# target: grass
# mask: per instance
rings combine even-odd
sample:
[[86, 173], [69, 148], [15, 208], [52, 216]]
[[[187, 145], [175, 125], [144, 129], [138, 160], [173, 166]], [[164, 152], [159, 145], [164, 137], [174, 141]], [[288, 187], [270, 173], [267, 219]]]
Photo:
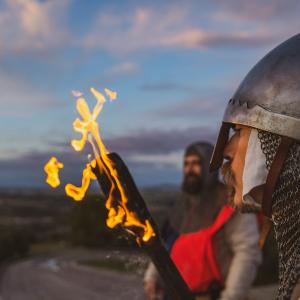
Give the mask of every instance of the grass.
[[66, 243], [62, 242], [43, 242], [45, 243], [40, 243], [32, 244], [30, 248], [30, 255], [35, 256], [46, 255], [56, 253], [66, 249]]

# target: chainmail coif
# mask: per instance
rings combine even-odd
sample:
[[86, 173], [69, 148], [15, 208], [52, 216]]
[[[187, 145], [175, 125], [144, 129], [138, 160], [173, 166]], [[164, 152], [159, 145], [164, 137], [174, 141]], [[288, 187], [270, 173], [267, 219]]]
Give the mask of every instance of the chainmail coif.
[[[300, 196], [299, 192], [300, 188], [300, 144], [295, 142], [290, 149], [282, 170], [273, 195], [272, 218], [278, 247], [279, 257], [279, 282], [278, 299], [282, 300], [286, 300], [290, 299], [294, 288], [300, 278]], [[278, 135], [273, 134], [260, 130], [258, 136], [260, 140], [262, 149], [266, 157], [266, 165], [269, 170], [273, 160], [281, 139]]]

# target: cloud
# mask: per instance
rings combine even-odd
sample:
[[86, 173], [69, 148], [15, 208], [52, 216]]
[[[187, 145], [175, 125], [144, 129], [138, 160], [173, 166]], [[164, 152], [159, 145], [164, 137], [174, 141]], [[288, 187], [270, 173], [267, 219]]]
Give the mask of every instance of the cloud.
[[[157, 4], [136, 6], [132, 5], [126, 10], [117, 7], [113, 9], [111, 5], [101, 6], [94, 21], [89, 29], [78, 35], [67, 22], [67, 15], [71, 0], [4, 0], [0, 12], [0, 54], [50, 53], [54, 49], [58, 49], [71, 45], [79, 48], [100, 49], [117, 54], [126, 54], [144, 49], [161, 48], [198, 49], [228, 46], [241, 47], [252, 47], [268, 46], [281, 40], [283, 36], [293, 33], [294, 28], [298, 28], [299, 22], [297, 13], [300, 7], [299, 1], [294, 0], [284, 1], [280, 0], [246, 1], [231, 0], [227, 1], [190, 1], [184, 5], [174, 2], [170, 4]], [[285, 26], [288, 19], [289, 26]], [[130, 68], [130, 65], [123, 67]]]
[[181, 170], [182, 166], [182, 164], [183, 150], [181, 151], [177, 151], [165, 154], [140, 154], [132, 156], [128, 156], [130, 157], [128, 159], [130, 163], [141, 164], [146, 168], [150, 166], [153, 168], [159, 169], [172, 168], [179, 170]]
[[[132, 155], [141, 157], [144, 155], [163, 155], [184, 150], [187, 145], [198, 140], [203, 140], [214, 143], [216, 137], [216, 133], [213, 129], [206, 127], [191, 127], [180, 129], [173, 129], [165, 130], [157, 129], [141, 130], [133, 132], [129, 132], [128, 134], [117, 135], [109, 138], [105, 138], [104, 142], [107, 148], [111, 152], [116, 152], [126, 156], [132, 156]], [[63, 152], [71, 146], [65, 142], [59, 142], [55, 141], [49, 146]]]
[[122, 154], [139, 155], [170, 154], [170, 153], [183, 150], [187, 145], [198, 140], [204, 140], [213, 142], [215, 138], [215, 132], [211, 129], [204, 127], [189, 127], [191, 128], [166, 130], [148, 130], [140, 131], [126, 135], [105, 139], [105, 142], [108, 148], [112, 151], [120, 152]]
[[9, 54], [18, 54], [42, 52], [48, 52], [55, 48], [59, 47], [67, 42], [69, 35], [63, 23], [63, 15], [65, 12], [69, 2], [69, 0], [38, 1], [39, 0], [4, 0], [4, 2], [1, 6], [0, 15], [0, 55]]
[[[167, 131], [154, 130], [142, 131], [131, 134], [110, 138], [105, 141], [107, 148], [113, 152], [119, 153], [136, 177], [137, 182], [146, 185], [175, 182], [173, 181], [178, 178], [179, 171], [181, 167], [183, 151], [188, 144], [200, 140], [204, 140], [213, 142], [215, 139], [215, 132], [204, 127], [191, 127], [193, 128], [166, 130]], [[37, 186], [46, 188], [48, 186], [44, 183], [45, 177], [43, 169], [45, 163], [54, 155], [66, 166], [61, 172], [62, 186], [69, 181], [78, 185], [81, 183], [81, 175], [87, 161], [87, 152], [83, 153], [76, 153], [65, 143], [58, 143], [50, 146], [53, 151], [37, 151], [33, 150], [23, 154], [1, 156], [0, 161], [0, 186], [6, 186], [23, 187], [21, 186], [33, 187]], [[155, 178], [153, 177], [158, 171], [159, 175]]]
[[297, 16], [300, 6], [299, 1], [295, 0], [290, 0], [286, 1], [282, 0], [260, 0], [246, 1], [232, 0], [224, 1], [218, 0], [217, 4], [219, 8], [214, 16], [215, 20], [228, 21], [232, 20], [249, 21], [271, 21], [276, 19], [277, 21], [283, 17], [292, 16]]
[[154, 116], [173, 118], [184, 118], [188, 117], [190, 118], [194, 117], [198, 118], [201, 116], [209, 114], [211, 118], [211, 116], [219, 113], [224, 110], [224, 105], [225, 103], [224, 98], [221, 104], [219, 100], [208, 97], [206, 98], [196, 97], [191, 99], [182, 101], [174, 105], [163, 108], [151, 113]]
[[46, 152], [39, 152], [33, 150], [33, 151], [13, 157], [13, 156], [6, 158], [2, 157], [0, 160], [0, 186], [11, 186], [20, 187], [21, 186], [34, 187], [38, 186], [47, 188], [45, 181], [46, 176], [43, 169], [46, 162], [54, 155], [58, 157], [59, 161], [64, 162], [65, 168], [60, 172], [62, 180], [62, 184], [69, 182], [73, 182], [80, 185], [82, 172], [87, 161], [85, 155], [76, 153], [72, 151], [62, 150], [56, 153]]
[[246, 46], [255, 47], [260, 46], [267, 45], [275, 41], [275, 37], [267, 32], [254, 32], [240, 31], [227, 33], [217, 32], [207, 32], [197, 29], [193, 30], [187, 30], [177, 34], [165, 38], [163, 42], [165, 46], [176, 46], [188, 48], [204, 48], [213, 47], [236, 46]]
[[[196, 119], [198, 124], [201, 119], [205, 120], [206, 124], [211, 124], [211, 120], [219, 120], [226, 106], [228, 97], [231, 96], [232, 90], [230, 86], [226, 87], [220, 87], [217, 91], [210, 92], [206, 91], [197, 91], [197, 93], [193, 93], [194, 96], [175, 102], [175, 101], [170, 105], [163, 106], [158, 109], [152, 111], [146, 112], [146, 116], [151, 118], [153, 120], [161, 119], [162, 120], [168, 119], [187, 120]], [[208, 119], [210, 120], [208, 123]]]
[[1, 107], [0, 116], [20, 116], [31, 115], [42, 109], [48, 108], [54, 106], [57, 102], [56, 100], [46, 93], [42, 92], [39, 88], [34, 86], [29, 82], [23, 78], [7, 73], [0, 72], [0, 79], [1, 101]]
[[[13, 158], [4, 159], [0, 159], [0, 188], [32, 188], [37, 187], [52, 190], [45, 182], [46, 175], [43, 170], [45, 164], [53, 154], [57, 154], [58, 160], [64, 163], [64, 168], [60, 172], [61, 185], [57, 190], [63, 193], [65, 184], [70, 183], [80, 186], [81, 182], [82, 172], [87, 162], [85, 155], [68, 152], [58, 152], [56, 153], [31, 151], [33, 152]], [[179, 182], [181, 174], [180, 170], [182, 159], [182, 153], [178, 152], [177, 153], [154, 155], [140, 155], [134, 156], [126, 155], [122, 156], [123, 159], [133, 176], [137, 184], [145, 186], [169, 183], [175, 183]], [[91, 186], [91, 188], [95, 187], [99, 190], [96, 183]]]
[[[191, 1], [182, 5], [175, 2], [171, 4], [157, 4], [138, 6], [131, 5], [128, 10], [110, 6], [102, 6], [89, 29], [78, 35], [67, 22], [67, 15], [71, 0], [4, 0], [0, 13], [0, 54], [50, 53], [55, 49], [60, 49], [67, 46], [75, 46], [79, 48], [100, 49], [117, 54], [126, 54], [141, 50], [157, 48], [200, 49], [228, 46], [239, 47], [258, 47], [273, 44], [292, 32], [299, 24], [297, 12], [300, 8], [297, 0], [284, 1], [279, 0], [271, 1], [242, 1], [234, 0], [213, 2], [209, 1]], [[124, 64], [124, 68], [130, 69], [130, 64]], [[289, 26], [283, 24], [288, 18]]]
[[162, 82], [160, 83], [148, 83], [141, 86], [141, 88], [143, 91], [152, 92], [162, 92], [167, 91], [165, 92], [174, 91], [180, 91], [193, 92], [197, 91], [197, 88], [195, 87], [190, 86], [186, 84], [177, 83], [173, 82]]
[[[172, 5], [167, 7], [163, 6], [159, 9], [147, 7], [140, 7], [130, 11], [130, 13], [106, 12], [100, 12], [93, 27], [84, 40], [84, 45], [88, 48], [97, 48], [106, 50], [115, 53], [127, 53], [149, 48], [168, 47], [199, 49], [210, 47], [233, 46], [253, 46], [255, 47], [272, 43], [276, 37], [272, 32], [266, 29], [256, 28], [252, 27], [248, 29], [230, 28], [225, 30], [221, 27], [219, 30], [211, 29], [206, 25], [196, 24], [191, 20], [200, 19], [194, 15], [196, 10], [201, 8], [187, 5], [183, 6]], [[210, 27], [216, 28], [214, 25]]]
[[124, 76], [133, 75], [139, 72], [139, 68], [138, 64], [132, 62], [126, 61], [128, 62], [123, 62], [119, 64], [117, 64], [113, 66], [105, 72], [105, 76], [108, 78], [112, 78]]
[[[247, 31], [248, 32], [256, 32], [258, 36], [258, 44], [272, 46], [274, 46], [291, 36], [298, 33], [300, 23], [299, 16], [300, 2], [296, 0], [290, 0], [286, 1], [280, 0], [269, 1], [267, 0], [241, 1], [235, 0], [223, 1], [217, 0], [218, 5], [217, 8], [211, 15], [211, 22], [215, 22], [220, 26], [225, 26], [233, 28], [239, 28]], [[267, 38], [266, 43], [263, 43], [264, 36]]]

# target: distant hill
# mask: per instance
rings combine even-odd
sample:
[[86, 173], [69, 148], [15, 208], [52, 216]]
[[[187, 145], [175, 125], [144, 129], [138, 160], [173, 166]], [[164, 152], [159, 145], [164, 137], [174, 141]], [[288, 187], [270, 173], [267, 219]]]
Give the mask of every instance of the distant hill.
[[159, 185], [161, 186], [157, 186], [149, 187], [141, 189], [141, 193], [143, 196], [146, 202], [150, 205], [171, 205], [179, 195], [180, 191], [179, 187], [178, 187], [174, 185]]
[[31, 232], [34, 240], [42, 240], [64, 236], [69, 231], [69, 227], [67, 217], [72, 207], [71, 200], [65, 196], [45, 193], [36, 190], [32, 191], [26, 190], [17, 190], [2, 191], [0, 193], [0, 225], [10, 226], [16, 226]]
[[[16, 226], [31, 232], [34, 240], [41, 241], [52, 239], [64, 239], [70, 234], [70, 217], [72, 209], [78, 204], [62, 193], [62, 191], [53, 190], [29, 189], [2, 189], [0, 192], [0, 225], [10, 226]], [[179, 194], [179, 188], [172, 185], [163, 185], [143, 188], [140, 191], [145, 200], [150, 211], [154, 218], [159, 224], [165, 219], [168, 210]], [[86, 197], [102, 196], [94, 191]]]

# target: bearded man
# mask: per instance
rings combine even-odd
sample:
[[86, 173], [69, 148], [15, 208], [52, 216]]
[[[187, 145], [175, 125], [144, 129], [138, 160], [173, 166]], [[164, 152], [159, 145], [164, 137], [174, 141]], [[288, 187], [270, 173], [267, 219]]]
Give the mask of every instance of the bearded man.
[[[182, 194], [179, 200], [175, 204], [168, 221], [162, 231], [165, 242], [178, 269], [197, 299], [245, 300], [248, 291], [254, 279], [261, 260], [261, 252], [258, 245], [259, 231], [256, 216], [252, 214], [245, 215], [237, 213], [227, 206], [227, 195], [225, 187], [218, 179], [218, 173], [209, 173], [209, 161], [213, 151], [213, 146], [205, 142], [200, 142], [190, 145], [186, 150], [184, 156]], [[144, 276], [145, 290], [148, 299], [168, 299], [164, 292], [157, 272], [153, 264], [150, 264]]]
[[[300, 145], [300, 35], [298, 34], [276, 47], [257, 63], [244, 79], [227, 106], [219, 136], [211, 163], [211, 170], [215, 170], [220, 167], [224, 159], [228, 162], [223, 165], [223, 174], [228, 186], [232, 205], [243, 212], [256, 211], [262, 209], [263, 213], [272, 220], [279, 253], [279, 281], [278, 300], [300, 299]], [[234, 131], [231, 135], [230, 129]]]

